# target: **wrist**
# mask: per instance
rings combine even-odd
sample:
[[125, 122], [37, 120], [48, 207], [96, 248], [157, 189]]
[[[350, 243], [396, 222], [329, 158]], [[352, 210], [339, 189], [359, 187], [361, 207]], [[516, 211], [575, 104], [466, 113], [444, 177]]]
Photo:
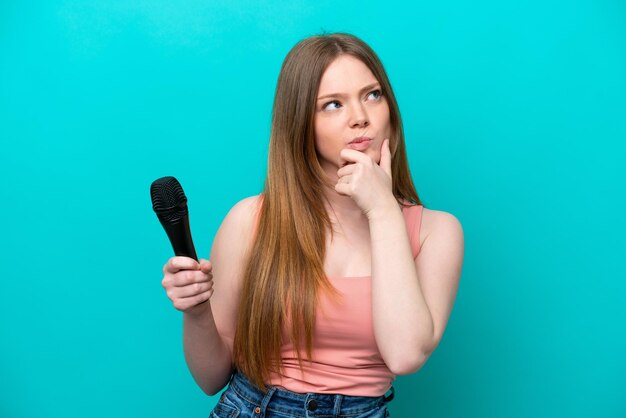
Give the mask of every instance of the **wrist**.
[[199, 324], [212, 321], [212, 313], [209, 300], [208, 300], [183, 311], [183, 314], [185, 319]]
[[366, 215], [370, 223], [372, 222], [376, 222], [387, 219], [399, 213], [401, 214], [401, 208], [399, 202], [393, 196], [392, 198], [382, 201], [375, 207], [368, 211]]

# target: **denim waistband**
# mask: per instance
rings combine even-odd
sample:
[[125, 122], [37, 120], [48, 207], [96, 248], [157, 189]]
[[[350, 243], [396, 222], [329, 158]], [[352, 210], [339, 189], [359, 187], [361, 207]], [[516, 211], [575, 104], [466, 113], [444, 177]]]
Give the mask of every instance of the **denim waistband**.
[[235, 372], [230, 383], [230, 387], [239, 397], [253, 405], [257, 406], [257, 413], [265, 415], [267, 409], [293, 416], [300, 415], [306, 410], [307, 416], [324, 415], [328, 416], [351, 415], [358, 415], [384, 405], [393, 399], [394, 391], [393, 386], [386, 395], [377, 397], [355, 396], [336, 394], [306, 393], [298, 393], [274, 386], [269, 386], [267, 392], [263, 393], [240, 372]]

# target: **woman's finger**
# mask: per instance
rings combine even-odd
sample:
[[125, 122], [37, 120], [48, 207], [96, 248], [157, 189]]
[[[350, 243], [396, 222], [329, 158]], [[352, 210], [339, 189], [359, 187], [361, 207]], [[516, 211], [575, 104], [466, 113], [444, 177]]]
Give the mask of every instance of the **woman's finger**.
[[371, 158], [365, 154], [361, 152], [351, 149], [344, 148], [340, 152], [340, 162], [342, 167], [347, 165], [344, 163], [355, 163], [360, 162], [366, 164], [372, 162]]
[[195, 283], [207, 282], [213, 279], [212, 273], [205, 273], [200, 271], [192, 270], [187, 270], [181, 271], [175, 274], [165, 274], [163, 281], [163, 287], [167, 288], [172, 287], [183, 287]]
[[385, 139], [381, 147], [380, 167], [382, 168], [389, 177], [392, 177], [391, 162], [391, 154], [389, 144], [389, 139]]
[[174, 256], [176, 257], [171, 257], [165, 265], [163, 269], [164, 273], [176, 273], [182, 270], [197, 270], [199, 267], [199, 263], [195, 260], [193, 258], [181, 256]]
[[200, 270], [206, 273], [211, 272], [212, 270], [212, 265], [211, 261], [204, 259], [200, 259], [199, 262], [199, 266]]
[[195, 296], [184, 298], [176, 299], [174, 302], [174, 307], [181, 311], [185, 311], [210, 299], [214, 291], [215, 290], [211, 289]]
[[352, 181], [353, 177], [352, 175], [344, 175], [338, 179], [338, 183], [344, 184], [348, 184]]
[[347, 196], [351, 196], [352, 194], [351, 185], [350, 185], [346, 183], [338, 183], [335, 185], [335, 189], [339, 194]]
[[357, 164], [349, 164], [339, 169], [337, 172], [338, 177], [341, 177], [346, 175], [351, 174], [357, 169]]
[[208, 281], [210, 282], [195, 283], [182, 287], [174, 287], [168, 290], [168, 297], [173, 300], [176, 299], [187, 298], [192, 297], [205, 292], [213, 288], [213, 281]]

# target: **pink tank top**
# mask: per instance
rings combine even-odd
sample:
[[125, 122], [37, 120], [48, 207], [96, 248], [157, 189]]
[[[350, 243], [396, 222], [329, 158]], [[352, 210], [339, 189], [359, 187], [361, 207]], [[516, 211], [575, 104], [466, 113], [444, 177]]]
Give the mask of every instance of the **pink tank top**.
[[[281, 353], [284, 370], [283, 374], [273, 373], [267, 383], [300, 393], [310, 392], [339, 394], [357, 396], [380, 396], [386, 393], [390, 388], [395, 376], [386, 366], [377, 347], [374, 335], [372, 315], [371, 276], [362, 277], [329, 277], [330, 282], [343, 296], [335, 301], [322, 292], [316, 312], [316, 320], [313, 337], [313, 362], [303, 359], [301, 371], [299, 366], [296, 353], [289, 339], [287, 327], [283, 326], [283, 342]], [[415, 205], [403, 208], [403, 211], [414, 259], [417, 255], [420, 247], [419, 236], [423, 206]]]

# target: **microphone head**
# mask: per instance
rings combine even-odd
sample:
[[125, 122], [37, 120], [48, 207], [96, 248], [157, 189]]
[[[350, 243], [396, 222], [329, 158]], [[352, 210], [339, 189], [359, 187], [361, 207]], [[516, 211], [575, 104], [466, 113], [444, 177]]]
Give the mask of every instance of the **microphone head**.
[[184, 217], [188, 215], [187, 200], [181, 185], [175, 177], [167, 176], [155, 180], [151, 185], [150, 190], [153, 207], [153, 209], [161, 222], [177, 222]]

